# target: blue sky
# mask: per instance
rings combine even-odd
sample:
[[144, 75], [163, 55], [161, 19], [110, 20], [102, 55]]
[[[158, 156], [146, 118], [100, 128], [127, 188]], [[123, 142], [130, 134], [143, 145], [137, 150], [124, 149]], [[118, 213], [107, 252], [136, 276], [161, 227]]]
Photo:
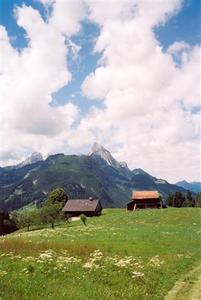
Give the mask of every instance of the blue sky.
[[[91, 105], [91, 100], [88, 101], [86, 97], [83, 97], [81, 92], [80, 87], [85, 78], [89, 73], [94, 71], [98, 62], [100, 55], [93, 52], [93, 48], [95, 40], [99, 33], [99, 29], [97, 25], [87, 22], [83, 22], [82, 28], [78, 35], [72, 36], [72, 41], [81, 46], [78, 59], [75, 61], [68, 60], [69, 67], [73, 75], [71, 83], [61, 89], [53, 94], [53, 101], [50, 105], [63, 105], [65, 102], [70, 100], [80, 107], [82, 113], [86, 113], [89, 109]], [[19, 50], [27, 46], [26, 32], [22, 27], [17, 26], [13, 11], [16, 6], [21, 6], [24, 4], [29, 5], [38, 10], [39, 10], [44, 19], [46, 19], [46, 12], [43, 5], [42, 5], [36, 0], [0, 0], [0, 24], [6, 27], [7, 30], [10, 37], [12, 37], [11, 42], [14, 47]], [[103, 105], [98, 101], [92, 104], [98, 106], [96, 107], [100, 107]]]
[[[45, 154], [49, 152], [80, 153], [88, 153], [93, 142], [101, 143], [112, 152], [116, 159], [126, 161], [130, 168], [142, 168], [154, 175], [174, 182], [181, 179], [198, 180], [201, 175], [199, 170], [200, 156], [200, 93], [199, 89], [200, 75], [199, 65], [200, 59], [200, 41], [201, 37], [200, 2], [196, 0], [144, 1], [139, 0], [99, 1], [80, 0], [68, 1], [55, 0], [53, 6], [50, 0], [0, 0], [0, 36], [0, 51], [2, 58], [0, 62], [0, 99], [1, 103], [0, 114], [0, 139], [5, 141], [0, 147], [0, 166], [18, 162], [34, 151], [39, 151]], [[16, 8], [22, 27], [18, 26], [13, 12]], [[74, 55], [74, 49], [80, 50]], [[160, 20], [165, 21], [162, 26]]]
[[158, 35], [159, 39], [164, 47], [166, 48], [176, 40], [179, 41], [186, 41], [187, 43], [194, 44], [200, 43], [201, 39], [201, 5], [200, 1], [192, 0], [185, 0], [183, 5], [183, 9], [175, 16], [171, 18], [169, 22], [164, 26], [161, 27], [156, 30], [156, 34]]
[[[71, 83], [61, 89], [53, 94], [53, 100], [52, 105], [62, 105], [71, 99], [77, 105], [84, 114], [89, 110], [92, 104], [91, 100], [87, 100], [87, 98], [82, 96], [80, 89], [80, 87], [86, 76], [90, 73], [94, 71], [100, 58], [99, 54], [93, 52], [94, 43], [99, 33], [99, 29], [97, 25], [87, 22], [83, 22], [83, 26], [79, 34], [73, 37], [72, 41], [81, 46], [78, 59], [77, 61], [69, 61], [69, 66], [73, 76]], [[177, 41], [185, 41], [191, 45], [199, 44], [201, 39], [201, 27], [200, 12], [201, 6], [200, 1], [190, 0], [185, 0], [181, 11], [177, 15], [173, 17], [163, 26], [157, 27], [155, 30], [156, 35], [162, 46], [165, 49], [176, 40]], [[46, 18], [46, 13], [43, 5], [38, 0], [0, 0], [0, 24], [6, 27], [7, 30], [10, 37], [14, 37], [11, 41], [13, 46], [19, 50], [27, 46], [26, 32], [16, 24], [13, 11], [16, 6], [20, 6], [24, 3], [31, 6], [36, 9], [39, 10], [44, 19]], [[99, 101], [92, 102], [98, 107], [103, 107], [102, 103]]]

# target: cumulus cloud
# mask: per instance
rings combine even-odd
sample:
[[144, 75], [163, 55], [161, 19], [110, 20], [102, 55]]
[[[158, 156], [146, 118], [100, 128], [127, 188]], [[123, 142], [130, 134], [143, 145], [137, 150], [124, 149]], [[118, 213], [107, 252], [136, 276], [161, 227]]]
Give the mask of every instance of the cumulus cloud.
[[[182, 1], [142, 1], [119, 1], [115, 11], [111, 9], [105, 1], [100, 1], [98, 7], [94, 2], [90, 2], [90, 19], [99, 24], [101, 31], [93, 50], [102, 53], [99, 67], [86, 78], [82, 86], [83, 94], [92, 99], [99, 99], [104, 101], [105, 109], [94, 113], [81, 122], [81, 128], [90, 128], [94, 123], [100, 135], [106, 122], [111, 126], [105, 133], [108, 137], [109, 144], [114, 150], [118, 159], [127, 161], [131, 167], [142, 167], [155, 175], [167, 178], [172, 181], [183, 178], [198, 180], [200, 176], [199, 170], [200, 156], [200, 115], [191, 111], [200, 105], [200, 50], [198, 46], [191, 46], [185, 42], [176, 42], [165, 52], [154, 34], [155, 27], [164, 23], [182, 7]], [[124, 9], [129, 6], [129, 14]], [[174, 59], [177, 54], [177, 61]], [[111, 136], [111, 129], [114, 133]]]
[[[200, 130], [200, 116], [198, 108], [200, 104], [200, 47], [190, 45], [184, 41], [176, 41], [165, 51], [155, 35], [155, 28], [164, 24], [182, 8], [182, 0], [158, 0], [153, 1], [137, 0], [97, 1], [87, 0], [79, 1], [39, 0], [44, 6], [52, 9], [45, 22], [38, 11], [25, 5], [16, 11], [18, 25], [24, 28], [27, 34], [28, 46], [19, 53], [11, 46], [5, 28], [1, 28], [1, 48], [4, 58], [4, 64], [0, 66], [1, 107], [0, 111], [1, 139], [5, 141], [1, 150], [4, 157], [15, 148], [12, 155], [16, 157], [33, 150], [45, 152], [64, 151], [69, 148], [75, 149], [97, 141], [102, 143], [112, 151], [117, 159], [127, 161], [131, 168], [141, 167], [153, 174], [174, 181], [183, 178], [193, 180], [199, 180], [200, 144], [199, 140]], [[100, 27], [100, 34], [95, 42], [93, 51], [98, 52], [101, 56], [95, 71], [87, 76], [82, 85], [82, 94], [91, 100], [92, 109], [86, 116], [79, 115], [79, 109], [72, 102], [60, 107], [51, 107], [52, 93], [69, 83], [72, 78], [66, 60], [70, 48], [75, 60], [79, 48], [70, 41], [71, 36], [78, 33], [81, 27], [81, 20], [87, 20]], [[102, 101], [104, 108], [93, 108], [93, 99]]]
[[[3, 143], [0, 150], [1, 152], [0, 157], [3, 163], [5, 156], [3, 153], [10, 151], [10, 157], [13, 157], [12, 151], [18, 153], [18, 157], [22, 156], [23, 152], [27, 153], [27, 148], [31, 150], [48, 152], [52, 149], [57, 148], [59, 144], [64, 144], [71, 129], [71, 127], [78, 117], [79, 109], [70, 102], [61, 107], [52, 107], [50, 104], [52, 100], [52, 94], [71, 81], [72, 76], [69, 70], [66, 58], [70, 47], [75, 49], [76, 45], [70, 41], [70, 37], [78, 32], [80, 20], [82, 19], [84, 12], [82, 3], [77, 1], [75, 6], [71, 0], [66, 3], [60, 2], [53, 2], [53, 12], [46, 22], [44, 20], [38, 11], [29, 6], [24, 5], [15, 9], [15, 15], [18, 26], [22, 27], [26, 32], [26, 36], [28, 45], [19, 52], [11, 46], [6, 30], [2, 25], [0, 28], [0, 51], [3, 57], [0, 66], [0, 88], [1, 92], [0, 123], [0, 138]], [[59, 136], [62, 141], [58, 143]], [[65, 139], [60, 137], [65, 134]], [[45, 0], [46, 4], [51, 3]], [[66, 17], [66, 10], [68, 14]]]

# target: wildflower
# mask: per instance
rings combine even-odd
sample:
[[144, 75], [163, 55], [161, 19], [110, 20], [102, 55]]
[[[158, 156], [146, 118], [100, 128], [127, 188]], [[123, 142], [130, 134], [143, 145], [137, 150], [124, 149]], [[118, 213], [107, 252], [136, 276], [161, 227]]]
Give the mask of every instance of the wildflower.
[[71, 256], [68, 257], [60, 256], [57, 258], [57, 263], [67, 263], [65, 264], [74, 263], [78, 263], [82, 261], [80, 260], [82, 259]]
[[96, 250], [92, 253], [91, 252], [90, 257], [88, 261], [89, 262], [86, 262], [83, 266], [83, 268], [89, 269], [93, 269], [91, 268], [95, 269], [99, 268], [99, 265], [98, 265], [94, 262], [99, 261], [102, 259], [103, 255], [103, 253], [98, 249]]
[[115, 264], [115, 265], [122, 268], [126, 268], [131, 264], [133, 259], [131, 258], [133, 257], [126, 257], [121, 259], [116, 263]]
[[53, 259], [54, 251], [50, 249], [46, 251], [41, 253], [39, 256], [39, 260], [44, 260], [53, 261]]
[[3, 276], [7, 275], [7, 271], [4, 270], [0, 270], [0, 277], [5, 277]]
[[185, 255], [183, 254], [177, 254], [177, 257], [183, 257]]
[[91, 269], [90, 270], [94, 268], [95, 269], [99, 268], [99, 265], [95, 264], [94, 261], [95, 260], [91, 260], [87, 262], [83, 265], [83, 268], [87, 269]]
[[144, 273], [135, 271], [133, 272], [132, 273], [132, 278], [143, 277], [144, 275]]
[[83, 266], [83, 268], [90, 269], [93, 267], [93, 261], [88, 261], [90, 262], [86, 262]]
[[28, 256], [24, 258], [22, 258], [22, 262], [23, 261], [27, 262], [34, 261], [34, 257]]
[[90, 257], [92, 257], [96, 260], [100, 260], [103, 256], [103, 253], [98, 249], [96, 250], [92, 253], [91, 252]]
[[160, 260], [158, 255], [157, 255], [153, 257], [152, 257], [149, 262], [149, 264], [155, 267], [160, 267], [164, 262], [164, 260]]
[[37, 259], [37, 262], [40, 263], [45, 263], [45, 261], [40, 259]]
[[106, 257], [105, 261], [108, 262], [116, 262], [114, 263], [118, 262], [118, 257], [117, 256], [111, 257], [107, 256], [109, 257]]

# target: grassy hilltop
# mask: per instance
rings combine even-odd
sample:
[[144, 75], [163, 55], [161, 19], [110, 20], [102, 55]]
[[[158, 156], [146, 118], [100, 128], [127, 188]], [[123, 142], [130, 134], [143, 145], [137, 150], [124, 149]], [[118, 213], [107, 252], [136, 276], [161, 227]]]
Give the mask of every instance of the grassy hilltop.
[[87, 220], [87, 227], [78, 221], [67, 224], [57, 225], [54, 231], [50, 228], [36, 229], [29, 232], [22, 231], [0, 238], [0, 299], [44, 300], [49, 299], [55, 300], [66, 299], [83, 300], [87, 299], [94, 300], [104, 300], [163, 299], [168, 292], [174, 285], [176, 281], [200, 264], [201, 256], [201, 208], [183, 208], [181, 209], [147, 210], [129, 213], [121, 209], [104, 209], [102, 217], [95, 217]]

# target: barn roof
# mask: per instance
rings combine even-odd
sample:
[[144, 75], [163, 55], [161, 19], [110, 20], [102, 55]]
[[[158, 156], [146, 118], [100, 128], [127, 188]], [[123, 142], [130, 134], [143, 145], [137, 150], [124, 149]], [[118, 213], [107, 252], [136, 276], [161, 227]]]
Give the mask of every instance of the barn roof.
[[152, 199], [159, 198], [160, 196], [158, 192], [159, 191], [133, 191], [132, 193], [132, 197], [133, 201], [135, 198], [136, 200], [139, 199], [139, 200], [142, 199]]
[[62, 210], [65, 212], [88, 212], [95, 211], [97, 206], [99, 202], [99, 200], [97, 199], [69, 199]]

